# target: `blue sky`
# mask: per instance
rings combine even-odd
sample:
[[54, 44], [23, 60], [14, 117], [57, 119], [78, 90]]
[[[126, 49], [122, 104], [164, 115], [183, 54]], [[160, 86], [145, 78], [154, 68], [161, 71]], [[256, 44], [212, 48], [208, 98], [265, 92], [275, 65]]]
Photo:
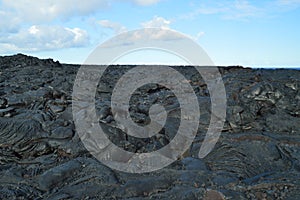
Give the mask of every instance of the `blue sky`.
[[67, 63], [83, 63], [86, 58], [98, 45], [119, 33], [145, 27], [157, 27], [175, 30], [190, 36], [207, 52], [216, 65], [236, 65], [266, 67], [285, 67], [300, 66], [300, 28], [299, 24], [300, 14], [300, 0], [270, 0], [260, 1], [234, 0], [230, 1], [226, 0], [213, 1], [205, 0], [113, 0], [91, 0], [87, 1], [71, 0], [20, 0], [16, 1], [6, 0], [0, 0], [0, 55], [8, 55], [18, 53], [23, 53], [45, 58], [51, 58]]

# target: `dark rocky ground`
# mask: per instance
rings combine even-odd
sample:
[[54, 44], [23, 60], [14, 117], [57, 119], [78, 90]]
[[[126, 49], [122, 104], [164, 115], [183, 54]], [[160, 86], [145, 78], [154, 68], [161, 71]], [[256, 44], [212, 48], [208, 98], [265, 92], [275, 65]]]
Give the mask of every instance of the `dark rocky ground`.
[[[174, 67], [188, 79], [196, 92], [201, 108], [200, 128], [191, 148], [180, 160], [161, 170], [145, 174], [128, 174], [112, 170], [99, 162], [85, 149], [76, 132], [72, 118], [72, 88], [79, 66], [61, 64], [50, 59], [46, 60], [20, 55], [5, 57], [0, 57], [0, 199], [166, 199], [300, 199], [300, 70], [265, 70], [234, 67], [220, 69], [226, 87], [228, 102], [226, 123], [220, 139], [212, 152], [202, 160], [196, 158], [206, 132], [210, 117], [210, 100], [206, 85], [192, 67]], [[116, 126], [109, 109], [110, 94], [116, 80], [131, 67], [128, 66], [115, 66], [110, 68], [97, 91], [97, 101], [96, 105], [101, 125], [107, 132], [112, 141], [127, 150], [135, 152], [151, 151], [166, 145], [172, 137], [180, 112], [173, 112], [173, 117], [166, 125], [163, 132], [151, 141], [124, 137], [124, 133]], [[160, 102], [169, 110], [176, 110], [178, 103], [171, 91], [157, 85], [148, 85], [140, 89], [132, 98], [131, 116], [138, 123], [148, 123], [147, 109], [152, 102]]]

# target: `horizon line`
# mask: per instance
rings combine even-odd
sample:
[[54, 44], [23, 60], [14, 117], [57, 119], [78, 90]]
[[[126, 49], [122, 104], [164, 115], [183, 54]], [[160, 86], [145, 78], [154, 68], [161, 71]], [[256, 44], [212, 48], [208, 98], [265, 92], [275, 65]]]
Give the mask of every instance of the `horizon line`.
[[[243, 68], [260, 69], [295, 69], [300, 70], [300, 63], [297, 67], [297, 65], [270, 65], [256, 64], [252, 65], [246, 64], [248, 65], [238, 64], [214, 64], [216, 65], [211, 65], [211, 67], [219, 67], [223, 68], [230, 67], [239, 67]], [[188, 64], [184, 63], [154, 63], [148, 62], [150, 63], [113, 63], [108, 65], [115, 66], [119, 65], [134, 66], [138, 65], [153, 66], [177, 66], [188, 67], [195, 66], [195, 65]], [[41, 59], [39, 60], [51, 59], [56, 62], [58, 61], [59, 63], [67, 65], [88, 65], [103, 66], [107, 66], [107, 64], [93, 64], [77, 63], [62, 62], [53, 58], [50, 57], [46, 58], [47, 57], [42, 58], [40, 57], [22, 53], [15, 53], [17, 54], [13, 54], [7, 55], [9, 54], [0, 55], [0, 57], [7, 57], [20, 56], [24, 56], [36, 58]], [[200, 65], [202, 66], [198, 65], [196, 66], [202, 67], [208, 67], [210, 66]]]

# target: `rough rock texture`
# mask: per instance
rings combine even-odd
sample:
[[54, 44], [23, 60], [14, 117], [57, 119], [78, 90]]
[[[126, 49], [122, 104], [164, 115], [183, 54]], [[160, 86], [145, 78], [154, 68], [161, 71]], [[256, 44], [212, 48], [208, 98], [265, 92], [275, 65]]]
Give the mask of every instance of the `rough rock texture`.
[[[61, 64], [50, 59], [44, 60], [19, 54], [14, 56], [0, 57], [0, 199], [173, 199], [300, 199], [300, 70], [273, 70], [247, 69], [239, 67], [219, 68], [226, 88], [228, 102], [226, 123], [220, 139], [212, 152], [202, 160], [198, 159], [197, 155], [207, 129], [210, 117], [210, 103], [209, 92], [200, 75], [191, 67], [174, 67], [190, 81], [198, 97], [201, 113], [200, 128], [192, 146], [188, 152], [170, 166], [155, 172], [144, 174], [128, 174], [113, 170], [101, 164], [85, 149], [76, 132], [72, 117], [72, 88], [79, 66]], [[107, 135], [114, 143], [128, 151], [137, 152], [150, 152], [169, 143], [176, 133], [180, 116], [179, 105], [172, 91], [159, 85], [149, 84], [136, 91], [131, 100], [131, 116], [137, 123], [144, 124], [149, 122], [149, 107], [154, 103], [161, 103], [170, 114], [163, 131], [150, 139], [138, 139], [128, 136], [116, 125], [110, 110], [110, 96], [115, 83], [126, 71], [135, 66], [113, 66], [108, 69], [96, 93], [97, 101], [96, 106], [101, 126], [107, 130]]]

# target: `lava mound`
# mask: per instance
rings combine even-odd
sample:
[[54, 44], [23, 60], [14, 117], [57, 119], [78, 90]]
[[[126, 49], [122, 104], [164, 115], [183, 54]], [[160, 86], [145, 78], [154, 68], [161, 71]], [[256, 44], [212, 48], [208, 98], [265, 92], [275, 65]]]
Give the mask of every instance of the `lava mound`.
[[[300, 70], [284, 69], [254, 69], [238, 67], [219, 67], [222, 76], [227, 96], [227, 114], [225, 124], [220, 138], [212, 152], [202, 160], [197, 157], [210, 122], [211, 112], [210, 94], [206, 84], [192, 66], [170, 66], [184, 75], [194, 90], [197, 96], [201, 113], [198, 132], [189, 150], [170, 166], [154, 172], [142, 174], [130, 174], [110, 169], [92, 156], [85, 148], [76, 131], [72, 113], [72, 97], [73, 85], [80, 66], [60, 63], [51, 59], [41, 59], [20, 54], [0, 57], [0, 199], [204, 199], [300, 199], [300, 81]], [[174, 93], [169, 89], [156, 84], [150, 84], [140, 88], [133, 95], [130, 101], [130, 116], [134, 122], [143, 126], [149, 123], [149, 107], [158, 103], [163, 106], [169, 114], [166, 125], [154, 138], [136, 138], [129, 136], [123, 128], [115, 121], [110, 108], [111, 94], [118, 79], [134, 66], [119, 66], [110, 66], [105, 73], [105, 78], [101, 79], [95, 95], [96, 99], [95, 105], [100, 125], [114, 144], [127, 151], [138, 153], [151, 152], [159, 149], [166, 145], [174, 138], [180, 122], [180, 105]]]

